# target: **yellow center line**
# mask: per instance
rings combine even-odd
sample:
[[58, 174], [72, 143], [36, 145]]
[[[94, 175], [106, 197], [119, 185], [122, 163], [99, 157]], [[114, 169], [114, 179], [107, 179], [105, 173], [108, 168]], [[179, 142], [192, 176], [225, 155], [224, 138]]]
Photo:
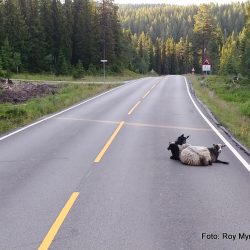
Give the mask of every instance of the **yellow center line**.
[[147, 96], [151, 91], [150, 89], [143, 97], [143, 99], [147, 97]]
[[94, 161], [95, 163], [99, 163], [101, 160], [103, 156], [115, 138], [120, 130], [124, 124], [126, 122], [122, 121], [116, 129], [112, 135], [102, 149]]
[[128, 115], [131, 115], [132, 113], [141, 102], [142, 101], [138, 101], [128, 113]]
[[156, 84], [155, 84], [151, 87], [150, 91], [151, 90], [156, 87]]
[[47, 250], [50, 246], [53, 240], [61, 226], [70, 210], [71, 209], [79, 194], [79, 192], [74, 192], [69, 199], [60, 213], [52, 226], [46, 236], [38, 249], [39, 250]]

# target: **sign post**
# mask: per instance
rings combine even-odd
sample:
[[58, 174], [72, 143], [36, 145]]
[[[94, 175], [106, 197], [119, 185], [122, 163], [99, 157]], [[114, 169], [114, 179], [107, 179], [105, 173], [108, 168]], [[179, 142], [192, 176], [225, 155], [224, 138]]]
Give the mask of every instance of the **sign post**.
[[211, 65], [209, 61], [207, 60], [209, 59], [205, 59], [205, 60], [202, 65], [202, 70], [204, 73], [205, 71], [207, 76], [207, 72], [210, 72], [211, 70]]
[[104, 59], [101, 60], [101, 61], [103, 64], [104, 80], [105, 83], [106, 74], [105, 69], [105, 62], [106, 64], [108, 60]]

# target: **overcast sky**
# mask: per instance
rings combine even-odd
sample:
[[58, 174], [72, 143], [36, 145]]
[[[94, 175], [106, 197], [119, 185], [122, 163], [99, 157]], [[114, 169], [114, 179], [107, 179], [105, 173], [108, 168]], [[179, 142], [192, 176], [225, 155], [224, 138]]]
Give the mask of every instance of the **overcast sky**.
[[[208, 3], [213, 2], [221, 4], [234, 2], [238, 2], [238, 0], [113, 0], [118, 4], [150, 4], [148, 3], [155, 4], [163, 3], [166, 4], [177, 4], [182, 5], [195, 4]], [[247, 2], [245, 1], [239, 1], [242, 2]]]

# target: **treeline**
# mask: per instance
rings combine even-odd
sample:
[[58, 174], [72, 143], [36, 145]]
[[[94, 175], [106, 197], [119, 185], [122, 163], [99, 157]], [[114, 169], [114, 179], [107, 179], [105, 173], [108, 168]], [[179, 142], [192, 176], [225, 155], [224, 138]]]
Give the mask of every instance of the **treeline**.
[[239, 74], [248, 75], [250, 66], [249, 61], [250, 34], [249, 20], [250, 16], [249, 3], [238, 3], [227, 5], [217, 5], [213, 4], [196, 6], [146, 5], [115, 5], [113, 0], [96, 1], [92, 0], [67, 0], [63, 1], [55, 0], [0, 0], [0, 74], [12, 72], [51, 72], [57, 74], [73, 74], [76, 78], [81, 77], [84, 73], [91, 74], [97, 74], [102, 68], [101, 58], [108, 60], [107, 69], [118, 73], [125, 69], [141, 73], [146, 73], [153, 70], [160, 74], [181, 74], [189, 72], [194, 67], [197, 72], [201, 72], [201, 65], [206, 57], [212, 62], [212, 71], [227, 74]]
[[117, 14], [118, 10], [118, 6], [113, 3], [113, 0], [105, 0], [102, 2], [98, 2], [87, 0], [67, 0], [63, 1], [55, 0], [5, 0], [0, 2], [0, 69], [15, 72], [25, 71], [32, 72], [52, 72], [58, 74], [68, 74], [73, 72], [76, 76], [86, 71], [94, 74], [102, 65], [100, 59], [107, 59], [110, 70], [114, 71], [118, 71], [123, 67], [128, 67], [128, 62], [126, 55], [125, 48], [126, 42], [123, 36]]
[[121, 5], [119, 11], [121, 24], [124, 29], [129, 31], [132, 42], [135, 47], [137, 52], [135, 61], [139, 62], [137, 68], [138, 71], [143, 73], [148, 70], [153, 69], [160, 74], [177, 74], [190, 72], [193, 67], [199, 74], [201, 71], [201, 65], [205, 58], [208, 58], [212, 65], [213, 72], [228, 74], [240, 74], [247, 75], [250, 64], [247, 65], [249, 49], [249, 23], [249, 3], [235, 3], [226, 5], [218, 5], [214, 4], [195, 6], [148, 5]]
[[[149, 35], [154, 42], [157, 38], [166, 39], [170, 37], [174, 39], [175, 42], [179, 41], [181, 37], [192, 36], [194, 24], [195, 23], [194, 16], [197, 14], [199, 7], [198, 5], [185, 6], [157, 4], [159, 5], [119, 5], [119, 15], [121, 22], [122, 28], [129, 30], [134, 34], [140, 35], [143, 32]], [[209, 6], [212, 15], [217, 21], [223, 33], [226, 37], [232, 33], [238, 34], [244, 27], [246, 20], [245, 12], [246, 4], [242, 3], [235, 3], [220, 5], [211, 3]]]

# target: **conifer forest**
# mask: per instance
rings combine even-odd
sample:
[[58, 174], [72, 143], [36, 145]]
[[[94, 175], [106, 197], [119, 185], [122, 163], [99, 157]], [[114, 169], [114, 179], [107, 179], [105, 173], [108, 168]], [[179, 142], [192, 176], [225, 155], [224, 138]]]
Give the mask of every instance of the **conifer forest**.
[[194, 68], [197, 73], [201, 73], [201, 64], [207, 58], [211, 63], [213, 73], [220, 74], [240, 75], [250, 77], [250, 3], [213, 4], [184, 6], [170, 5], [116, 5], [113, 0], [94, 1], [90, 0], [0, 0], [0, 75], [6, 72], [28, 72], [33, 73], [48, 72], [60, 75], [68, 75], [77, 70], [96, 75], [102, 68], [101, 59], [108, 60], [107, 67], [110, 72], [118, 73], [126, 69], [143, 74], [154, 71], [160, 74], [182, 74], [190, 72]]

